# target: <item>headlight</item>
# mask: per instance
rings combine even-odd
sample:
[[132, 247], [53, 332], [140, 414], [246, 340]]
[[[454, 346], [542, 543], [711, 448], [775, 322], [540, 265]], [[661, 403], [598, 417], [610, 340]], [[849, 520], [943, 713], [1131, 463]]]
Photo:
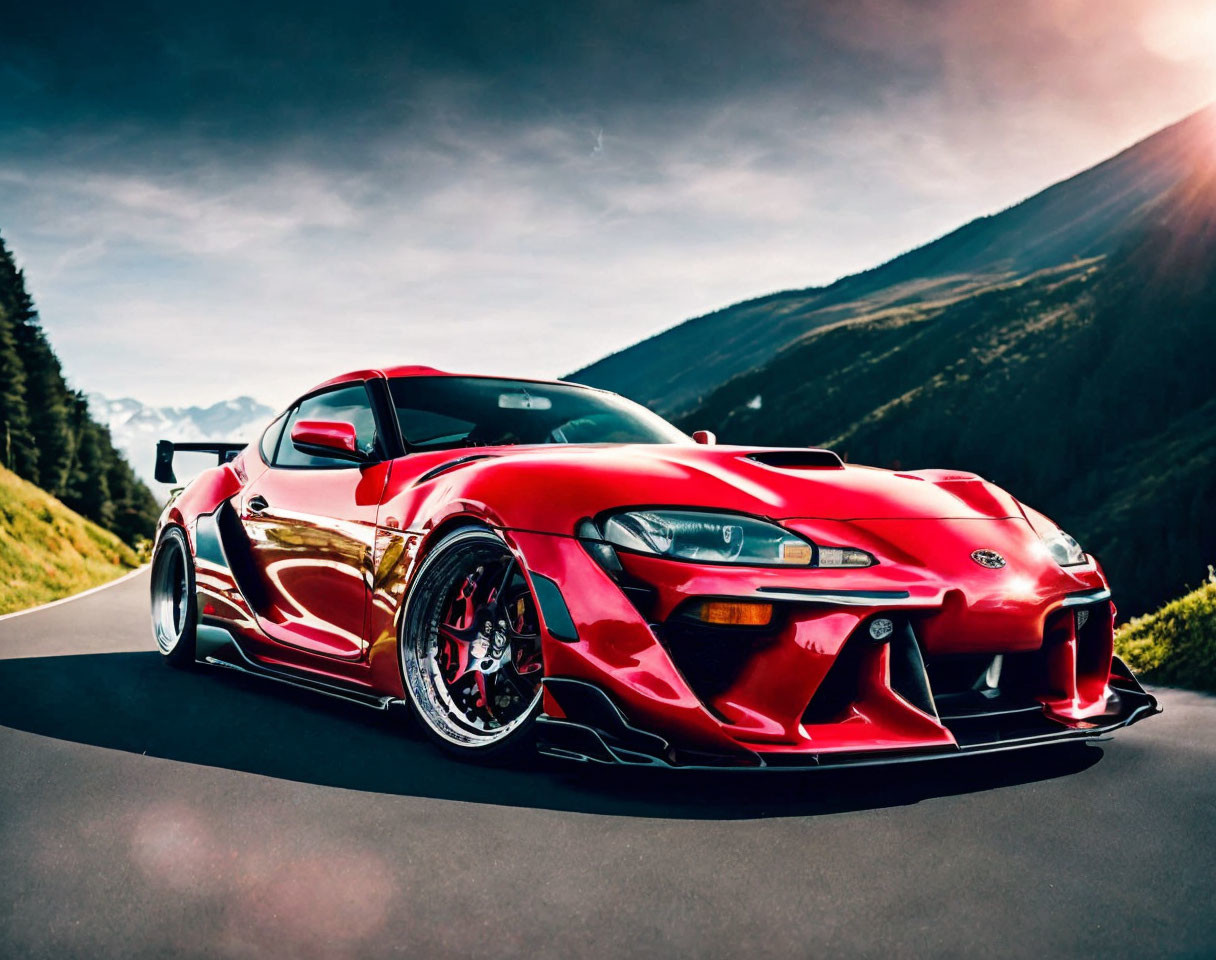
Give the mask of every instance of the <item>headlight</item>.
[[865, 551], [854, 548], [819, 546], [818, 551], [818, 558], [816, 566], [820, 568], [857, 568], [871, 566], [877, 562], [874, 557]]
[[1055, 561], [1061, 566], [1068, 566], [1085, 564], [1088, 559], [1084, 551], [1075, 539], [1061, 529], [1057, 528], [1042, 537], [1044, 543]]
[[874, 563], [874, 558], [864, 551], [840, 547], [820, 547], [774, 524], [744, 516], [680, 510], [636, 510], [611, 515], [603, 524], [602, 539], [621, 549], [685, 561], [764, 566], [797, 566], [864, 567]]

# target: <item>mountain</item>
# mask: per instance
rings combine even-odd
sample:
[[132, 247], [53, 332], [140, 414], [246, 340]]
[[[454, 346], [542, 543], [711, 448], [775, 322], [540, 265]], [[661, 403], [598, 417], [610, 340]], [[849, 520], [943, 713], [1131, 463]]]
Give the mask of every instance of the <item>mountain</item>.
[[[153, 471], [156, 442], [161, 439], [180, 441], [247, 441], [257, 436], [267, 424], [275, 411], [247, 396], [203, 406], [173, 407], [152, 407], [131, 398], [111, 399], [95, 392], [88, 397], [91, 413], [107, 426], [117, 445], [125, 454], [143, 480], [164, 499], [170, 488], [154, 482]], [[199, 469], [214, 462], [213, 456], [178, 454], [176, 471], [180, 481]]]
[[[25, 285], [25, 278], [4, 242], [0, 238], [0, 465], [59, 499], [68, 508], [112, 532], [131, 545], [152, 534], [159, 510], [149, 490], [140, 482], [114, 446], [107, 430], [90, 416], [84, 395], [69, 387]], [[0, 512], [0, 534], [15, 520]]]
[[[897, 468], [946, 467], [976, 471], [1051, 516], [1104, 562], [1124, 616], [1144, 613], [1201, 581], [1216, 550], [1216, 109], [1209, 108], [1005, 212], [982, 219], [875, 270], [819, 290], [776, 294], [687, 323], [574, 376], [626, 393], [667, 411], [686, 429], [712, 428], [724, 442], [830, 446], [854, 462]], [[713, 364], [681, 364], [695, 342], [716, 344]], [[754, 336], [765, 346], [737, 347]]]
[[695, 409], [711, 391], [730, 378], [765, 364], [781, 350], [813, 331], [930, 301], [943, 301], [1002, 285], [1042, 270], [1110, 255], [1123, 245], [1128, 235], [1152, 223], [1166, 200], [1195, 174], [1196, 165], [1216, 153], [1216, 108], [1215, 104], [1163, 130], [1106, 161], [997, 214], [981, 217], [938, 239], [871, 270], [842, 279], [828, 286], [783, 292], [740, 303], [688, 321], [575, 372], [567, 378], [622, 393], [671, 417]]

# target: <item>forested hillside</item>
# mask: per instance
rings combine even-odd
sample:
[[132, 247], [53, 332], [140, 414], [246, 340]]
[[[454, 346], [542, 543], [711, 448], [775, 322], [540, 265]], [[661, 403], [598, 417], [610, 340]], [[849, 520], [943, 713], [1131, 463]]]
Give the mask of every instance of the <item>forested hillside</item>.
[[76, 512], [118, 535], [128, 545], [152, 533], [158, 511], [154, 498], [113, 445], [108, 431], [90, 416], [85, 395], [67, 386], [58, 360], [40, 324], [37, 311], [9, 250], [0, 238], [0, 464], [49, 493]]

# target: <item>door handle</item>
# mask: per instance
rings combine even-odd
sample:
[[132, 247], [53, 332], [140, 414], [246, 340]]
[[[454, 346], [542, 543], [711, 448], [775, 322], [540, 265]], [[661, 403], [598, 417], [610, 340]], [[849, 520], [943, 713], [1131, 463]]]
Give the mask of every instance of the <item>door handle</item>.
[[268, 502], [264, 497], [259, 494], [252, 497], [247, 501], [247, 508], [251, 513], [260, 514], [267, 510], [269, 506]]

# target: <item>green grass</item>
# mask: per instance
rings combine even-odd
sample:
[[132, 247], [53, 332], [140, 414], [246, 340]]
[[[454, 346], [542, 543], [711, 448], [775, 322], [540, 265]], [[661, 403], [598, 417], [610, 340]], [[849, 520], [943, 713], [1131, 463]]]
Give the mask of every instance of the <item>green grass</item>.
[[69, 509], [58, 500], [4, 468], [0, 468], [0, 615], [61, 598], [104, 583], [140, 565], [140, 556], [117, 537]]
[[1197, 589], [1167, 604], [1154, 613], [1130, 621], [1116, 634], [1116, 651], [1138, 675], [1151, 682], [1216, 693], [1216, 576], [1210, 573], [1208, 581]]

